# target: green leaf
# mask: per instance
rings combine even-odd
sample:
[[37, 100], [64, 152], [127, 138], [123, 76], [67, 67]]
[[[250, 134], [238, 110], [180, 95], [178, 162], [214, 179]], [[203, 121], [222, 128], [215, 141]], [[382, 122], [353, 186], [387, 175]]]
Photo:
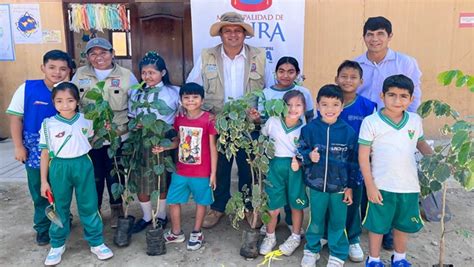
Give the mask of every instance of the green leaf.
[[439, 74], [438, 76], [438, 80], [441, 84], [445, 86], [450, 84], [457, 74], [458, 72], [458, 70], [449, 70], [451, 71], [446, 71]]
[[110, 159], [112, 159], [116, 154], [116, 150], [111, 147], [110, 146], [107, 150], [107, 154]]
[[419, 107], [417, 111], [419, 115], [423, 118], [425, 118], [430, 115], [431, 111], [432, 111], [433, 105], [432, 106], [433, 101], [432, 100], [428, 100], [428, 101], [423, 102]]
[[270, 214], [267, 212], [262, 212], [261, 215], [261, 219], [264, 224], [268, 224], [270, 222], [271, 218]]
[[463, 76], [458, 76], [458, 77], [455, 84], [456, 87], [461, 87], [465, 85], [468, 80], [468, 76], [466, 75], [461, 75]]
[[155, 190], [151, 193], [150, 198], [151, 203], [157, 203], [158, 200], [160, 196], [160, 192], [157, 190]]
[[440, 190], [441, 190], [442, 186], [443, 185], [439, 182], [435, 180], [434, 180], [430, 182], [430, 189], [432, 192], [436, 192]]
[[165, 169], [164, 165], [162, 164], [158, 165], [153, 166], [153, 171], [157, 176], [158, 174], [158, 176], [163, 174]]
[[144, 114], [142, 121], [143, 127], [149, 128], [152, 125], [156, 122], [156, 115], [154, 113]]
[[174, 162], [173, 161], [171, 156], [167, 156], [165, 157], [164, 158], [164, 164], [167, 171], [171, 173], [176, 171]]
[[465, 165], [467, 162], [471, 153], [471, 150], [472, 142], [465, 142], [461, 147], [457, 156], [458, 164], [461, 165]]
[[91, 90], [89, 90], [85, 95], [86, 98], [93, 100], [97, 100], [102, 99], [102, 94], [99, 92], [93, 89]]
[[[439, 163], [435, 169], [434, 174], [436, 181], [437, 181], [441, 183], [443, 182], [450, 177], [451, 173], [451, 170], [449, 165], [445, 163], [440, 163], [440, 165]], [[430, 186], [431, 188], [431, 184], [430, 182]]]
[[451, 107], [447, 104], [439, 101], [435, 101], [434, 104], [434, 112], [437, 117], [445, 116], [449, 116], [450, 114]]
[[229, 118], [232, 120], [237, 120], [239, 116], [238, 113], [237, 113], [233, 111], [229, 113]]
[[122, 184], [118, 183], [114, 183], [113, 185], [112, 183], [111, 189], [113, 197], [115, 200], [119, 199], [121, 194], [122, 194], [124, 190], [124, 186]]
[[461, 131], [457, 131], [452, 138], [451, 143], [451, 148], [453, 151], [457, 150], [462, 146], [464, 142], [468, 141], [469, 135], [469, 133], [465, 130], [459, 130]]
[[160, 143], [160, 146], [167, 148], [171, 147], [172, 143], [172, 141], [166, 138], [165, 139], [161, 139], [159, 143]]
[[101, 81], [97, 83], [96, 84], [96, 88], [100, 90], [102, 92], [105, 85], [105, 81]]
[[151, 107], [157, 110], [160, 114], [164, 116], [169, 115], [173, 113], [173, 109], [170, 108], [166, 103], [166, 102], [160, 99], [154, 100], [156, 101], [151, 102]]
[[466, 181], [463, 185], [463, 186], [467, 191], [471, 191], [474, 187], [474, 172], [468, 172], [468, 175]]

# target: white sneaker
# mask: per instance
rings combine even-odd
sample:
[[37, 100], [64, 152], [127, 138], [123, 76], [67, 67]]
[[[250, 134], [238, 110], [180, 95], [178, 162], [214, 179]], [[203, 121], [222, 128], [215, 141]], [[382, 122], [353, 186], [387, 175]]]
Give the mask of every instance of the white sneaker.
[[265, 255], [271, 252], [276, 245], [276, 237], [270, 237], [267, 235], [266, 235], [261, 244], [259, 252], [261, 255]]
[[301, 267], [315, 267], [316, 265], [316, 261], [318, 261], [320, 257], [319, 253], [314, 253], [308, 250], [304, 250], [304, 255], [301, 261]]
[[324, 246], [328, 244], [328, 240], [326, 239], [321, 238], [320, 241], [321, 248], [322, 250]]
[[[303, 227], [300, 228], [300, 233], [301, 237], [304, 237], [305, 233], [305, 231]], [[287, 225], [288, 228], [291, 233], [293, 233], [293, 230], [292, 225]]]
[[113, 257], [113, 253], [105, 244], [101, 244], [101, 245], [94, 247], [92, 247], [90, 248], [91, 252], [97, 256], [99, 260], [105, 260], [110, 258]]
[[354, 262], [362, 262], [364, 259], [364, 254], [362, 248], [361, 248], [359, 243], [354, 243], [356, 244], [351, 244], [349, 247], [349, 259]]
[[330, 256], [328, 260], [327, 267], [343, 267], [344, 265], [344, 261], [340, 260], [340, 259], [333, 256]]
[[292, 233], [284, 243], [279, 246], [279, 248], [282, 252], [284, 255], [289, 256], [298, 248], [301, 242], [301, 238], [295, 237]]
[[50, 250], [44, 263], [44, 264], [48, 266], [55, 265], [59, 264], [61, 261], [61, 257], [62, 255], [65, 251], [65, 245], [62, 246], [57, 248], [50, 248]]
[[263, 224], [260, 229], [260, 235], [266, 235], [267, 229], [266, 225], [264, 224]]

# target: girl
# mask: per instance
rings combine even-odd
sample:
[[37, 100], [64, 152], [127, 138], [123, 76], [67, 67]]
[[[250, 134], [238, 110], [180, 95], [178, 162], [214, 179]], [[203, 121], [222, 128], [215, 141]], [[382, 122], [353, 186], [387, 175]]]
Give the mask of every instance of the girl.
[[98, 212], [97, 195], [95, 187], [93, 166], [91, 160], [87, 155], [91, 148], [89, 141], [93, 135], [92, 121], [86, 120], [82, 114], [78, 113], [79, 91], [75, 84], [64, 82], [53, 88], [52, 93], [53, 102], [58, 114], [43, 121], [40, 132], [40, 141], [39, 146], [42, 150], [40, 163], [41, 177], [41, 195], [46, 198], [48, 192], [52, 192], [55, 199], [55, 207], [64, 227], [62, 228], [54, 224], [50, 225], [49, 232], [51, 248], [45, 261], [45, 265], [57, 265], [61, 260], [61, 256], [65, 250], [65, 244], [70, 232], [69, 216], [73, 190], [75, 194], [79, 216], [84, 228], [84, 239], [89, 243], [91, 250], [101, 261], [112, 257], [113, 253], [103, 242], [103, 226], [101, 218]]
[[262, 134], [270, 137], [273, 141], [275, 145], [275, 157], [271, 160], [267, 178], [271, 185], [266, 185], [265, 189], [269, 199], [268, 206], [270, 210], [271, 219], [266, 228], [266, 235], [260, 247], [260, 254], [265, 255], [271, 252], [276, 244], [275, 230], [279, 213], [279, 209], [287, 205], [291, 206], [292, 222], [292, 235], [278, 248], [287, 256], [291, 255], [300, 244], [301, 240], [301, 229], [303, 218], [303, 209], [308, 206], [308, 203], [303, 182], [302, 172], [296, 159], [297, 145], [301, 129], [304, 124], [301, 119], [306, 107], [304, 94], [296, 90], [290, 90], [284, 94], [283, 99], [288, 107], [288, 113], [285, 118], [274, 117], [270, 117], [262, 128]]
[[[132, 91], [129, 104], [129, 116], [135, 118], [142, 112], [147, 113], [149, 109], [143, 108], [133, 108], [134, 104], [138, 102], [142, 103], [146, 100], [150, 103], [157, 99], [163, 100], [173, 112], [167, 115], [162, 115], [158, 110], [151, 108], [150, 111], [156, 114], [157, 119], [166, 122], [170, 127], [173, 125], [176, 112], [179, 106], [179, 88], [171, 84], [164, 59], [154, 51], [150, 51], [145, 54], [144, 58], [140, 61], [139, 65], [142, 81], [145, 81], [144, 89]], [[158, 189], [157, 179], [152, 179], [145, 175], [144, 169], [148, 168], [152, 168], [152, 166], [144, 166], [137, 172], [131, 172], [131, 180], [137, 184], [138, 188], [138, 197], [143, 214], [142, 219], [137, 222], [132, 229], [132, 233], [137, 233], [145, 229], [152, 221], [152, 205], [150, 200], [150, 196], [152, 192]], [[164, 229], [167, 223], [166, 210], [166, 194], [167, 188], [170, 182], [171, 175], [165, 171], [160, 183], [160, 203], [157, 216], [159, 225]], [[145, 149], [143, 153], [137, 154], [147, 159], [153, 156], [150, 149]], [[141, 127], [139, 122], [137, 128]], [[155, 182], [150, 183], [151, 179]], [[150, 93], [152, 89], [155, 91]]]

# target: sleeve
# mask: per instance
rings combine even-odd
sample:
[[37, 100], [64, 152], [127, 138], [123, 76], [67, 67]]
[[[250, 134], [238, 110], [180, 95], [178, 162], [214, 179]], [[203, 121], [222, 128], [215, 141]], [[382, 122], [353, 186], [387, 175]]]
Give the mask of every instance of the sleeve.
[[23, 83], [23, 84], [19, 86], [17, 90], [16, 90], [6, 111], [7, 114], [18, 116], [23, 116], [24, 112], [25, 91], [25, 83]]
[[271, 65], [269, 64], [267, 60], [265, 62], [265, 87], [269, 87], [275, 85], [276, 83], [275, 79], [274, 72]]
[[175, 119], [174, 124], [173, 122], [173, 127], [178, 134], [179, 132], [180, 116], [176, 116]]
[[87, 136], [88, 138], [92, 138], [94, 136], [93, 121], [91, 120], [86, 119], [86, 120], [88, 123], [88, 129]]
[[48, 136], [47, 132], [46, 119], [44, 119], [41, 125], [40, 132], [39, 148], [42, 149], [50, 149], [48, 148], [48, 144], [49, 142], [47, 140]]
[[421, 103], [421, 99], [422, 95], [421, 90], [421, 78], [422, 74], [418, 66], [417, 62], [414, 58], [410, 58], [409, 64], [407, 67], [407, 76], [411, 78], [414, 84], [414, 91], [413, 93], [414, 99], [410, 106], [408, 107], [408, 111], [412, 112], [416, 112]]
[[349, 177], [348, 182], [348, 187], [353, 189], [357, 187], [360, 183], [361, 182], [359, 178], [360, 176], [360, 168], [358, 162], [358, 143], [356, 133], [355, 135], [355, 131], [352, 135], [352, 137], [350, 142], [352, 149], [350, 150], [348, 166], [349, 173], [348, 176]]
[[425, 140], [423, 128], [423, 125], [421, 117], [417, 114], [415, 114], [417, 118], [418, 122], [419, 133], [418, 137], [418, 141], [422, 141]]
[[210, 135], [217, 135], [217, 131], [215, 127], [215, 116], [213, 114], [209, 114], [208, 127], [209, 136]]
[[358, 143], [361, 145], [371, 146], [375, 136], [373, 128], [370, 122], [370, 117], [366, 117], [363, 121], [361, 126], [358, 141]]
[[128, 117], [135, 118], [137, 114], [136, 113], [136, 109], [134, 109], [132, 108], [133, 104], [133, 101], [135, 101], [136, 93], [137, 95], [137, 90], [130, 90], [130, 94], [128, 102]]
[[270, 132], [271, 132], [270, 127], [271, 129], [271, 125], [273, 118], [274, 117], [272, 117], [268, 119], [265, 123], [261, 129], [261, 134], [267, 136], [269, 136]]
[[312, 163], [310, 159], [309, 154], [313, 149], [313, 147], [311, 141], [311, 130], [308, 124], [302, 128], [299, 140], [298, 149], [298, 153], [302, 161], [303, 165], [309, 165]]
[[193, 68], [189, 74], [186, 80], [186, 83], [194, 82], [200, 85], [203, 85], [202, 74], [202, 59], [201, 55], [200, 55], [195, 63]]

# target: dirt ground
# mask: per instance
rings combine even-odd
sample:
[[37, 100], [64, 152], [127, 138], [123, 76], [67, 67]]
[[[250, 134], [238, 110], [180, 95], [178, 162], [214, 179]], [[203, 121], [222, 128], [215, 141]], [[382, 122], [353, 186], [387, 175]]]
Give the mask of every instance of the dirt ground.
[[[263, 260], [262, 256], [254, 260], [248, 261], [239, 256], [240, 238], [240, 232], [233, 229], [227, 219], [223, 220], [213, 229], [204, 231], [205, 237], [205, 244], [200, 250], [193, 252], [187, 251], [185, 243], [167, 245], [167, 254], [153, 257], [146, 255], [145, 231], [132, 236], [131, 246], [124, 248], [118, 248], [113, 243], [113, 230], [109, 228], [110, 213], [108, 209], [104, 209], [103, 214], [105, 240], [115, 254], [113, 258], [107, 261], [99, 261], [90, 252], [87, 244], [82, 237], [82, 228], [78, 218], [75, 204], [73, 204], [72, 211], [74, 218], [72, 233], [67, 244], [67, 248], [60, 265], [65, 266], [212, 266], [256, 266]], [[50, 246], [39, 247], [34, 243], [35, 233], [32, 227], [32, 208], [26, 182], [0, 182], [0, 266], [41, 266]], [[448, 232], [447, 236], [446, 255], [447, 262], [452, 263], [457, 267], [466, 266], [474, 266], [474, 237], [466, 237], [456, 232], [462, 231], [474, 233], [474, 192], [466, 192], [458, 188], [449, 189], [448, 198], [448, 204], [453, 214], [453, 218], [447, 225]], [[439, 223], [426, 223], [422, 231], [411, 236], [408, 246], [408, 259], [416, 266], [430, 266], [437, 261]], [[302, 245], [291, 257], [282, 257], [280, 261], [274, 261], [273, 266], [298, 266], [303, 253]], [[193, 205], [189, 204], [183, 207], [183, 230], [188, 234], [192, 227], [193, 215]], [[283, 242], [290, 232], [281, 222], [277, 230], [278, 243]], [[329, 255], [326, 246], [321, 253], [322, 257], [317, 266], [325, 266]], [[140, 219], [139, 203], [133, 203], [131, 207], [131, 213]], [[362, 247], [367, 254], [367, 233], [362, 234]], [[382, 257], [387, 264], [391, 255], [389, 251], [383, 251]], [[363, 264], [347, 262], [346, 266], [363, 266]], [[305, 217], [305, 226], [308, 221]]]

